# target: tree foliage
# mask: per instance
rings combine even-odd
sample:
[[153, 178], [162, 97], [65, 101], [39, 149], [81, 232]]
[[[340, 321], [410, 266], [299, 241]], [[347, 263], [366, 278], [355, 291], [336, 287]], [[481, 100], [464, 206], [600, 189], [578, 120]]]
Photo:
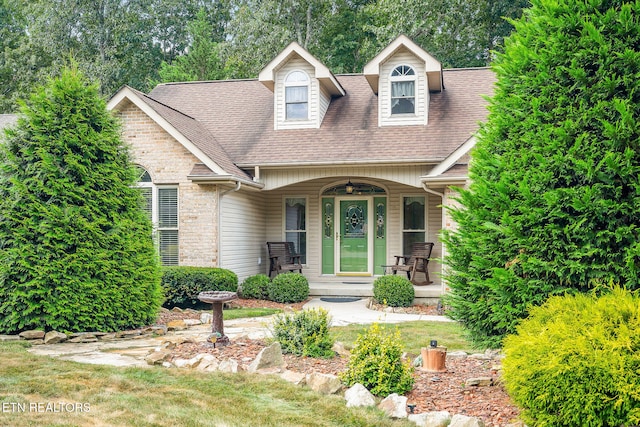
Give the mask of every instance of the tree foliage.
[[640, 3], [627, 1], [534, 0], [522, 19], [515, 22], [515, 32], [506, 40], [504, 53], [498, 55], [493, 67], [498, 79], [487, 122], [481, 131], [470, 170], [472, 184], [458, 196], [462, 207], [450, 211], [460, 228], [444, 237], [449, 249], [447, 280], [452, 291], [448, 300], [453, 318], [463, 321], [478, 344], [499, 345], [503, 336], [514, 332], [518, 321], [526, 316], [529, 306], [542, 304], [552, 294], [586, 291], [595, 283], [613, 281], [632, 289], [639, 287], [640, 249], [637, 213], [640, 209], [640, 130], [637, 119], [640, 112], [640, 53], [637, 48], [640, 31]]
[[[14, 112], [17, 98], [30, 92], [34, 86], [57, 74], [72, 58], [87, 76], [99, 82], [101, 94], [108, 96], [125, 84], [144, 91], [157, 81], [232, 78], [255, 78], [261, 69], [292, 41], [297, 41], [336, 73], [360, 73], [367, 62], [400, 34], [406, 34], [441, 61], [445, 67], [462, 67], [487, 65], [491, 50], [500, 48], [503, 37], [511, 31], [512, 25], [503, 18], [517, 18], [527, 0], [330, 0], [100, 0], [64, 0], [46, 1], [0, 0], [0, 89], [5, 97], [0, 97], [0, 112]], [[204, 16], [197, 16], [200, 9]]]
[[7, 131], [0, 148], [0, 332], [11, 333], [34, 328], [65, 331], [111, 331], [148, 324], [154, 321], [161, 302], [160, 273], [151, 235], [151, 226], [142, 209], [142, 196], [134, 186], [136, 177], [128, 149], [120, 142], [118, 122], [108, 113], [95, 85], [88, 85], [78, 69], [66, 69], [59, 78], [38, 89], [22, 107], [17, 125]]

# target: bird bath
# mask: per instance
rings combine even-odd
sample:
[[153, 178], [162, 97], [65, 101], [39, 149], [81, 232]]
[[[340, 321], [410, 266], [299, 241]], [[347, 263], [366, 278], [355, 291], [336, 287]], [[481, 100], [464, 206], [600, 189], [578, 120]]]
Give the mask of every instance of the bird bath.
[[212, 332], [207, 341], [211, 343], [216, 347], [229, 345], [231, 340], [224, 334], [223, 317], [223, 303], [236, 299], [237, 299], [237, 293], [228, 291], [205, 291], [198, 294], [198, 299], [203, 302], [212, 304]]

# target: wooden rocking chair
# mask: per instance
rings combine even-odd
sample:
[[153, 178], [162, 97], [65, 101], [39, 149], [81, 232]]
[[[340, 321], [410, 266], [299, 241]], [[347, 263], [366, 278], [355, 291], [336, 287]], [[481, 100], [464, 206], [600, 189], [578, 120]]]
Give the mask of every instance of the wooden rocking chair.
[[301, 255], [295, 253], [293, 242], [267, 242], [270, 262], [269, 278], [274, 271], [276, 276], [277, 275], [284, 272], [295, 271], [297, 270], [302, 273]]
[[[430, 242], [418, 242], [412, 244], [412, 252], [410, 256], [395, 256], [395, 264], [388, 266], [395, 275], [399, 271], [405, 271], [409, 280], [415, 285], [420, 286], [428, 285], [432, 283], [429, 277], [428, 268], [428, 264], [434, 244]], [[418, 272], [424, 273], [426, 280], [421, 282], [417, 281], [416, 276]]]

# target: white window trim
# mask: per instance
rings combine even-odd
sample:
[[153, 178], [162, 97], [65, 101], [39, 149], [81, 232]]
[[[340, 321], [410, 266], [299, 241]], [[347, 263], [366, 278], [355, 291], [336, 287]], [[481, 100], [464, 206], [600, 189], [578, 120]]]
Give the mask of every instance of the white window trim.
[[[310, 108], [311, 86], [311, 79], [308, 73], [303, 70], [299, 69], [294, 69], [288, 73], [284, 78], [283, 84], [284, 90], [283, 96], [284, 104], [284, 118], [286, 122], [305, 121], [310, 121]], [[306, 87], [307, 91], [306, 112], [307, 112], [306, 117], [302, 118], [289, 118], [287, 115], [287, 105], [289, 104], [287, 101], [287, 87]], [[301, 84], [301, 82], [288, 82], [289, 77], [295, 73], [301, 73], [305, 75], [306, 79], [306, 84]], [[291, 104], [297, 104], [292, 102]]]
[[[287, 233], [298, 233], [305, 232], [307, 239], [305, 239], [307, 243], [305, 254], [305, 259], [308, 255], [309, 245], [308, 246], [309, 240], [308, 241], [309, 233], [308, 227], [309, 221], [309, 201], [307, 196], [301, 196], [292, 195], [288, 196], [283, 196], [282, 203], [282, 227], [283, 233], [282, 240], [286, 242]], [[305, 204], [305, 230], [298, 230], [300, 229], [293, 230], [287, 229], [286, 218], [286, 208], [288, 199], [303, 199]], [[306, 265], [306, 261], [305, 263], [302, 265]]]
[[[400, 199], [401, 213], [401, 228], [400, 226], [401, 234], [400, 238], [401, 244], [401, 249], [404, 248], [404, 237], [405, 233], [416, 232], [424, 232], [425, 240], [426, 242], [428, 239], [428, 230], [429, 220], [428, 215], [429, 211], [428, 202], [428, 197], [424, 194], [414, 193], [416, 194], [402, 194]], [[404, 207], [405, 199], [409, 197], [419, 197], [424, 199], [424, 229], [405, 229], [404, 227], [405, 211]]]
[[[160, 251], [160, 240], [157, 234], [162, 231], [178, 231], [178, 242], [180, 235], [179, 228], [180, 205], [179, 190], [179, 186], [174, 184], [172, 185], [154, 184], [153, 178], [151, 182], [137, 182], [136, 187], [139, 188], [151, 188], [151, 219], [153, 230], [154, 247], [156, 247], [156, 251], [161, 260], [162, 257]], [[174, 187], [177, 191], [176, 199], [177, 205], [177, 227], [159, 227], [159, 189], [168, 189]], [[178, 246], [178, 264], [180, 251]], [[141, 166], [137, 166], [143, 169]]]
[[[389, 113], [391, 118], [406, 117], [416, 117], [418, 110], [418, 82], [416, 68], [407, 64], [398, 64], [392, 68], [389, 74]], [[413, 101], [414, 111], [411, 113], [393, 113], [393, 83], [398, 82], [403, 82], [406, 81], [412, 81], [414, 84], [414, 90]], [[406, 67], [412, 70], [413, 74], [409, 75], [393, 76], [393, 74], [399, 67]], [[404, 97], [407, 99], [411, 97]]]

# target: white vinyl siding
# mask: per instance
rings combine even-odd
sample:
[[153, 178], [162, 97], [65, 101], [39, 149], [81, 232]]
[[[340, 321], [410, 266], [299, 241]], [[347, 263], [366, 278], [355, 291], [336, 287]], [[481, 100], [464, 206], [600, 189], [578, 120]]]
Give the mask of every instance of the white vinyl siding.
[[[379, 120], [379, 126], [408, 125], [426, 125], [428, 120], [428, 110], [429, 94], [424, 62], [405, 49], [402, 49], [380, 67], [379, 90], [378, 94]], [[407, 65], [413, 68], [415, 72], [415, 114], [392, 114], [391, 105], [392, 105], [391, 94], [392, 90], [391, 83], [391, 74], [395, 68], [402, 65]]]
[[[321, 87], [320, 83], [315, 77], [315, 68], [305, 61], [299, 58], [289, 60], [282, 68], [277, 71], [275, 80], [274, 93], [274, 123], [275, 129], [290, 129], [313, 128], [319, 128], [330, 103], [331, 99], [330, 95], [325, 89]], [[288, 75], [296, 71], [302, 71], [309, 77], [307, 111], [308, 115], [306, 119], [300, 118], [287, 119], [287, 102], [286, 95], [288, 86], [285, 81]]]
[[269, 260], [266, 251], [266, 222], [263, 194], [258, 192], [248, 192], [241, 191], [226, 193], [220, 200], [220, 267], [231, 270], [238, 275], [239, 283], [243, 282], [248, 277], [260, 273], [265, 273], [264, 269], [268, 267]]

